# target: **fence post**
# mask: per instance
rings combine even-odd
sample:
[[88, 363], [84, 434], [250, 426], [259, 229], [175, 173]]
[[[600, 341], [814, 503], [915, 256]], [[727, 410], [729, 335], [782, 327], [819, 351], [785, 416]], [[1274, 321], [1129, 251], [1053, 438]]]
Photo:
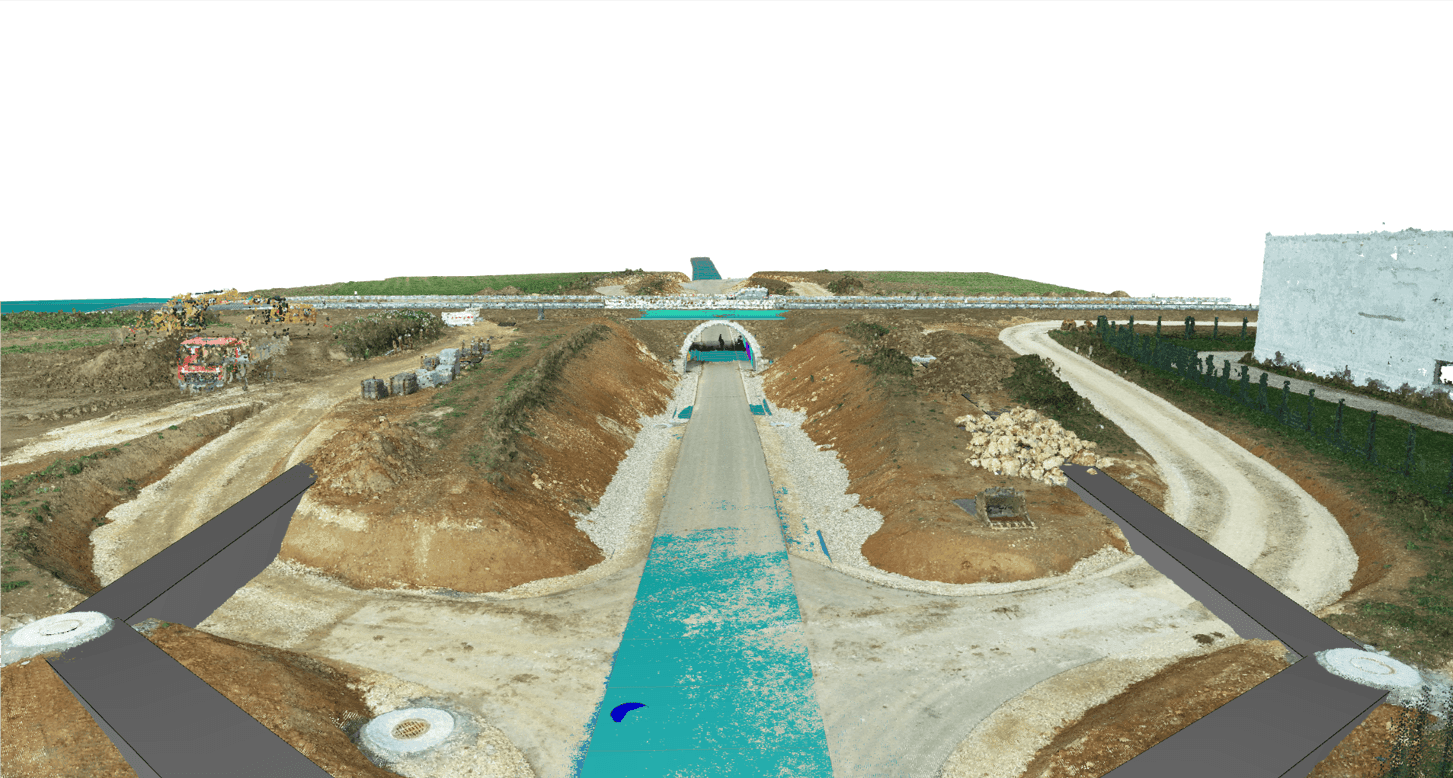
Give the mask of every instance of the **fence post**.
[[1262, 411], [1266, 412], [1270, 411], [1267, 395], [1267, 381], [1268, 373], [1262, 372], [1259, 382], [1260, 389], [1259, 398], [1259, 406]]
[[1314, 389], [1309, 389], [1308, 398], [1307, 410], [1305, 422], [1305, 430], [1310, 433], [1313, 431], [1312, 420], [1312, 416], [1314, 408]]
[[1230, 365], [1228, 360], [1223, 360], [1223, 368], [1220, 386], [1220, 393], [1224, 396], [1230, 396], [1229, 383]]
[[1213, 341], [1218, 338], [1219, 317], [1215, 317], [1213, 324]]
[[1185, 320], [1185, 338], [1188, 340], [1192, 339], [1194, 335], [1194, 318], [1191, 316], [1187, 316]]
[[1374, 444], [1375, 436], [1375, 429], [1378, 411], [1374, 410], [1371, 413], [1371, 418], [1368, 429], [1368, 435], [1366, 443], [1366, 447], [1365, 456], [1371, 464], [1376, 464], [1376, 453]]
[[1243, 320], [1241, 332], [1241, 338], [1244, 340], [1246, 337], [1246, 333], [1247, 325], [1249, 320], [1243, 316]]
[[1453, 494], [1453, 455], [1450, 455], [1450, 464], [1448, 480], [1444, 490], [1445, 495]]
[[1343, 441], [1342, 430], [1343, 410], [1345, 402], [1345, 399], [1339, 399], [1335, 433], [1335, 440], [1339, 442]]
[[1282, 403], [1278, 415], [1280, 420], [1283, 424], [1287, 424], [1287, 417], [1290, 380], [1284, 380]]
[[1156, 336], [1158, 340], [1161, 336], [1161, 321], [1163, 317], [1157, 316], [1157, 323]]
[[1406, 447], [1406, 457], [1402, 472], [1405, 477], [1408, 477], [1412, 466], [1415, 446], [1415, 432], [1417, 425], [1409, 422], [1409, 432]]
[[1243, 405], [1249, 405], [1250, 401], [1249, 374], [1247, 366], [1243, 365], [1241, 367], [1240, 387], [1241, 393], [1239, 399]]

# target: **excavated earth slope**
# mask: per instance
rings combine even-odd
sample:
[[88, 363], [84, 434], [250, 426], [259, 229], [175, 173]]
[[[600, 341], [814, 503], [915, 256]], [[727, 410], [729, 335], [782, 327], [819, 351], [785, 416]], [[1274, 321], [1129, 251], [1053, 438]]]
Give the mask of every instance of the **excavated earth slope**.
[[[56, 527], [96, 542], [94, 570], [73, 562], [76, 584], [85, 590], [108, 582], [298, 461], [309, 461], [321, 475], [296, 515], [277, 568], [322, 571], [326, 579], [361, 587], [499, 592], [518, 584], [590, 569], [602, 555], [570, 518], [601, 498], [643, 415], [663, 411], [674, 379], [669, 367], [687, 323], [620, 324], [564, 372], [557, 398], [534, 418], [521, 450], [532, 476], [487, 488], [463, 461], [465, 444], [429, 434], [441, 411], [427, 411], [425, 394], [390, 399], [387, 408], [357, 398], [360, 379], [415, 367], [416, 354], [350, 366], [329, 358], [325, 342], [293, 339], [293, 356], [304, 355], [307, 378], [240, 396], [234, 388], [189, 407], [228, 414], [220, 425], [188, 427], [187, 414], [149, 412], [144, 423], [96, 420], [83, 452], [125, 441], [152, 441], [173, 422], [191, 443], [118, 469], [91, 488], [97, 498], [76, 497]], [[914, 371], [932, 424], [869, 392], [872, 376], [846, 358], [850, 340], [821, 327], [857, 317], [793, 315], [787, 323], [751, 325], [776, 365], [765, 375], [770, 395], [807, 412], [811, 438], [840, 452], [853, 490], [885, 519], [861, 551], [877, 568], [923, 581], [968, 582], [1020, 581], [1062, 570], [1105, 547], [1127, 548], [1116, 526], [1052, 483], [1013, 477], [1002, 469], [1020, 453], [1048, 454], [1049, 442], [1072, 443], [1046, 420], [1019, 413], [1017, 428], [995, 430], [985, 412], [1012, 404], [999, 387], [1012, 353], [996, 340], [1002, 327], [1029, 319], [1000, 320], [979, 313], [917, 315], [928, 327], [901, 327], [885, 340], [908, 353], [934, 353], [940, 360]], [[250, 643], [173, 625], [149, 633], [167, 651], [336, 775], [389, 774], [363, 761], [345, 737], [364, 718], [429, 694], [456, 691], [408, 682], [409, 665], [485, 653], [474, 645], [410, 645], [407, 630], [361, 626], [356, 641], [384, 640], [378, 655], [396, 657], [389, 669], [307, 657], [331, 624], [349, 616], [323, 601], [293, 612], [257, 614], [278, 621]], [[1175, 700], [1175, 721], [1192, 721], [1219, 704], [1212, 690], [1247, 688], [1279, 669], [1279, 649], [1252, 641], [1191, 658], [1129, 688], [1090, 684], [1085, 694], [1111, 700], [1057, 729], [1024, 776], [1067, 775], [1147, 744], [1146, 700]], [[129, 768], [43, 662], [3, 667], [4, 775], [130, 775]], [[33, 380], [20, 387], [6, 357], [7, 452], [18, 450], [15, 430], [58, 422], [42, 414], [93, 415], [130, 404], [161, 407], [141, 389], [106, 399], [84, 397], [83, 381], [103, 380], [118, 367], [100, 349], [63, 358], [65, 391], [54, 400]], [[1024, 489], [1041, 544], [986, 528], [948, 501], [1008, 483]], [[1146, 500], [1164, 510], [1167, 488], [1151, 456], [1133, 446], [1098, 464]], [[500, 657], [499, 701], [527, 702], [552, 687], [522, 664], [510, 671]], [[546, 774], [523, 761], [536, 751], [497, 732], [498, 746], [484, 763], [501, 775]], [[1358, 775], [1325, 766], [1385, 730], [1391, 714], [1379, 710], [1313, 775], [1321, 778]], [[61, 612], [81, 600], [75, 589], [61, 586], [28, 607], [30, 617]], [[521, 606], [501, 614], [567, 634], [572, 628]], [[485, 321], [459, 337], [507, 332]], [[560, 656], [548, 660], [562, 674], [582, 659]], [[138, 373], [143, 384], [166, 370], [159, 362]], [[73, 454], [60, 437], [44, 452]], [[1404, 580], [1418, 571], [1381, 571], [1377, 574]], [[401, 600], [384, 608], [404, 616], [409, 607]], [[90, 514], [106, 517], [93, 533]], [[976, 445], [969, 426], [987, 436]]]

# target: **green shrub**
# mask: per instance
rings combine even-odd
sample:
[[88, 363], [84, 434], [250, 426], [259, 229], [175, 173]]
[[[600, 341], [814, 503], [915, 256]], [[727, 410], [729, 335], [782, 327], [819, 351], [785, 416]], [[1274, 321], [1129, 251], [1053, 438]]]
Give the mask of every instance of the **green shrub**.
[[914, 364], [908, 356], [899, 350], [887, 346], [875, 345], [869, 353], [852, 361], [867, 366], [872, 370], [875, 376], [893, 376], [912, 377]]
[[534, 367], [511, 378], [497, 407], [483, 416], [489, 442], [482, 450], [478, 448], [471, 451], [470, 458], [491, 470], [489, 480], [496, 483], [501, 472], [518, 459], [519, 452], [515, 442], [520, 433], [531, 433], [525, 423], [529, 410], [545, 405], [552, 395], [556, 383], [569, 360], [592, 343], [605, 337], [608, 331], [608, 326], [596, 324], [576, 332], [547, 351]]
[[438, 314], [422, 311], [387, 311], [374, 314], [335, 327], [335, 339], [339, 341], [339, 346], [351, 359], [362, 359], [387, 353], [396, 339], [409, 335], [412, 345], [432, 343], [442, 335], [447, 326]]
[[835, 295], [847, 295], [864, 292], [865, 287], [861, 279], [855, 276], [845, 274], [827, 285], [827, 289]]
[[1054, 418], [1066, 417], [1084, 413], [1089, 403], [1079, 395], [1065, 382], [1052, 372], [1053, 363], [1033, 354], [1013, 359], [1014, 373], [1002, 382], [1004, 390], [1019, 403]]
[[769, 295], [780, 296], [792, 296], [796, 294], [788, 283], [776, 279], [754, 277], [750, 279], [751, 285], [757, 286], [766, 289]]
[[850, 336], [862, 341], [871, 342], [889, 333], [890, 329], [882, 325], [860, 321], [856, 321], [844, 326], [844, 332]]

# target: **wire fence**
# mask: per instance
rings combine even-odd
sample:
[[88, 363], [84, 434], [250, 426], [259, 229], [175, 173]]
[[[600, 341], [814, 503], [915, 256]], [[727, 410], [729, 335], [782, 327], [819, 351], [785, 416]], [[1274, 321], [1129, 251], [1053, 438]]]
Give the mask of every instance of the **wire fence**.
[[[1284, 381], [1279, 403], [1269, 399], [1266, 372], [1255, 389], [1249, 381], [1249, 367], [1241, 364], [1239, 382], [1230, 379], [1231, 363], [1226, 359], [1218, 376], [1213, 357], [1207, 356], [1203, 366], [1197, 352], [1153, 336], [1135, 334], [1133, 325], [1112, 327], [1103, 314], [1097, 320], [1097, 333], [1105, 344], [1147, 366], [1172, 374], [1197, 387], [1237, 401], [1243, 406], [1273, 416], [1286, 427], [1299, 430], [1317, 440], [1359, 457], [1369, 466], [1400, 475], [1433, 497], [1437, 497], [1437, 475], [1442, 460], [1417, 462], [1415, 453], [1420, 427], [1410, 421], [1400, 464], [1393, 464], [1399, 457], [1379, 456], [1379, 446], [1385, 450], [1396, 448], [1384, 433], [1382, 442], [1378, 440], [1378, 410], [1370, 411], [1365, 438], [1359, 443], [1349, 440], [1344, 434], [1345, 399], [1337, 401], [1335, 423], [1321, 428], [1317, 422], [1319, 404], [1331, 407], [1329, 402], [1315, 400], [1315, 389], [1309, 390], [1304, 402], [1290, 403], [1290, 381]], [[1447, 475], [1442, 484], [1441, 497], [1453, 497], [1453, 448], [1440, 432], [1422, 430], [1436, 448], [1450, 449]], [[1194, 326], [1188, 317], [1187, 329]]]

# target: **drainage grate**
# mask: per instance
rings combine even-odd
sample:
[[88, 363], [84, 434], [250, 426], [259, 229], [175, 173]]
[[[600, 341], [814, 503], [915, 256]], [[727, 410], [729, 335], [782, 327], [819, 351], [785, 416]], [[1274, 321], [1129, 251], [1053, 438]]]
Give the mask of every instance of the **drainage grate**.
[[426, 733], [430, 728], [430, 723], [422, 719], [412, 718], [401, 722], [394, 727], [391, 734], [396, 738], [401, 739], [411, 739], [419, 737]]

